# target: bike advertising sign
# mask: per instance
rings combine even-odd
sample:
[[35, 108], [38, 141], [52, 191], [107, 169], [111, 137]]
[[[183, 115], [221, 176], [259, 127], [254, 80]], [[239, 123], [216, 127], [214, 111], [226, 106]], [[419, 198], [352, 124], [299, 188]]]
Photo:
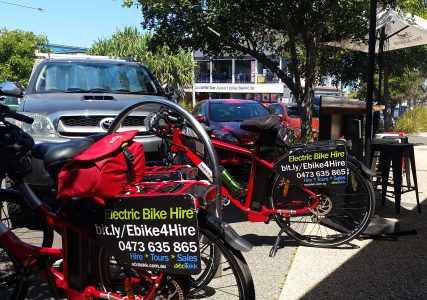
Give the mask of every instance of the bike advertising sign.
[[275, 165], [275, 172], [289, 180], [293, 184], [308, 186], [339, 186], [346, 185], [347, 181], [347, 153], [345, 145], [338, 144], [333, 147], [307, 147], [299, 148], [294, 151], [292, 151], [286, 156], [279, 160]]
[[92, 221], [90, 227], [99, 244], [108, 248], [118, 261], [126, 262], [135, 268], [179, 274], [199, 274], [201, 267], [197, 218], [194, 200], [190, 195], [183, 195], [151, 196], [122, 196], [108, 200], [96, 219]]

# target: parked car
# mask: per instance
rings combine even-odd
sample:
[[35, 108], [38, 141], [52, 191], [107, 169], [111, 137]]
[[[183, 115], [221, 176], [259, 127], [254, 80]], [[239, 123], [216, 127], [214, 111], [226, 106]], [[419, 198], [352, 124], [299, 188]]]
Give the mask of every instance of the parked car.
[[192, 112], [198, 121], [205, 124], [213, 129], [211, 136], [213, 138], [245, 147], [252, 147], [258, 136], [258, 134], [240, 129], [240, 123], [245, 120], [270, 114], [270, 111], [259, 102], [251, 100], [233, 99], [211, 99], [209, 100], [203, 100], [196, 104]]
[[[137, 63], [119, 59], [112, 59], [89, 56], [81, 57], [68, 56], [64, 58], [55, 57], [37, 60], [31, 74], [28, 86], [21, 101], [18, 111], [34, 118], [33, 125], [21, 123], [22, 128], [33, 137], [36, 143], [43, 142], [54, 142], [58, 143], [99, 133], [106, 133], [117, 114], [126, 107], [140, 100], [159, 98], [166, 99], [166, 95], [159, 84], [147, 68]], [[143, 110], [132, 113], [123, 123], [121, 130], [127, 130], [138, 129], [139, 131], [135, 139], [143, 144], [147, 160], [157, 160], [159, 155], [158, 147], [162, 140], [146, 130], [144, 120], [147, 115], [156, 110], [155, 106], [149, 107], [145, 106]], [[41, 190], [49, 190], [53, 183], [46, 171], [42, 161], [33, 158], [33, 172], [27, 176], [27, 182], [33, 186], [39, 186]]]
[[[295, 130], [298, 136], [300, 135], [301, 122], [300, 113], [297, 103], [275, 103], [268, 106], [268, 107], [271, 112], [283, 116], [284, 120], [284, 124], [296, 130]], [[319, 130], [319, 107], [314, 104], [313, 109], [312, 124], [312, 128], [315, 132]]]
[[[36, 121], [32, 124], [23, 128], [38, 141], [60, 142], [72, 139], [106, 131], [116, 115], [127, 106], [143, 99], [165, 98], [164, 92], [147, 68], [137, 63], [119, 59], [109, 59], [90, 56], [82, 58], [69, 56], [65, 58], [55, 58], [38, 60], [35, 65], [24, 96], [18, 109], [19, 112], [32, 116]], [[144, 129], [144, 118], [150, 112], [146, 111], [129, 117], [123, 125], [123, 130], [132, 129], [139, 129], [138, 138], [143, 144], [148, 155], [158, 152], [159, 139]]]

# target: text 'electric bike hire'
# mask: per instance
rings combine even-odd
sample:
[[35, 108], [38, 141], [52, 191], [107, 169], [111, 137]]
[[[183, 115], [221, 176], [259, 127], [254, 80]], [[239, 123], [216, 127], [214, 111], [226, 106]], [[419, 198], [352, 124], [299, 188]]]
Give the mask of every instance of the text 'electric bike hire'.
[[[281, 229], [269, 256], [274, 256], [279, 245], [280, 237], [283, 232], [299, 241], [302, 245], [322, 247], [333, 247], [347, 243], [360, 235], [367, 226], [372, 216], [375, 204], [373, 188], [369, 179], [370, 171], [361, 163], [353, 157], [347, 154], [347, 141], [324, 141], [301, 144], [294, 144], [294, 135], [290, 129], [282, 125], [280, 116], [270, 115], [243, 121], [240, 127], [244, 130], [255, 132], [259, 134], [255, 147], [251, 150], [218, 140], [212, 139], [221, 167], [222, 186], [220, 191], [224, 202], [227, 206], [230, 202], [247, 215], [247, 219], [252, 222], [267, 222], [273, 218]], [[164, 140], [165, 150], [170, 155], [170, 162], [177, 161], [189, 162], [198, 167], [202, 174], [211, 181], [212, 173], [206, 155], [197, 138], [192, 137], [192, 131], [184, 120], [174, 117], [164, 108], [146, 119], [146, 126]], [[244, 173], [247, 169], [249, 173], [237, 180], [223, 167], [233, 165], [238, 160], [239, 172]]]
[[[198, 180], [185, 180], [142, 182], [134, 182], [113, 198], [101, 201], [80, 197], [62, 199], [60, 209], [54, 212], [39, 199], [23, 178], [32, 168], [27, 154], [33, 145], [32, 138], [6, 119], [11, 118], [24, 122], [32, 122], [30, 117], [10, 112], [7, 107], [0, 105], [1, 129], [0, 151], [10, 159], [2, 162], [2, 175], [7, 174], [20, 190], [1, 189], [0, 256], [0, 299], [24, 299], [31, 276], [36, 273], [47, 282], [54, 299], [187, 299], [195, 298], [235, 299], [254, 299], [254, 285], [248, 267], [240, 251], [250, 249], [250, 244], [243, 240], [226, 224], [208, 212], [207, 208], [215, 201], [218, 189], [217, 185]], [[112, 143], [127, 134], [118, 132], [112, 135], [95, 136], [58, 144], [39, 144], [35, 147], [42, 159], [51, 163], [56, 162], [56, 168], [48, 170], [57, 176], [61, 166], [77, 157], [105, 138]], [[23, 211], [33, 211], [40, 224], [30, 225], [36, 232], [40, 227], [54, 230], [62, 237], [62, 248], [43, 247], [48, 241], [26, 242], [16, 234], [26, 224], [14, 224], [7, 216], [8, 204], [20, 204]], [[190, 118], [178, 105], [165, 100], [139, 102], [139, 106], [161, 104]], [[16, 94], [12, 85], [0, 85], [0, 92], [7, 94]], [[201, 130], [200, 138], [209, 143], [206, 134]], [[190, 120], [198, 131], [197, 120]], [[213, 154], [212, 145], [208, 144], [207, 148]], [[125, 146], [133, 143], [129, 139]], [[38, 242], [42, 247], [33, 244]]]

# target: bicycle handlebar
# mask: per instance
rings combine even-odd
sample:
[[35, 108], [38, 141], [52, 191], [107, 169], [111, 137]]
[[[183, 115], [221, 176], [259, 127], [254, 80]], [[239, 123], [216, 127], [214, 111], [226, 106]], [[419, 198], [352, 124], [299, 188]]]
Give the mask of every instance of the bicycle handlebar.
[[173, 115], [172, 112], [166, 109], [165, 109], [160, 110], [160, 111], [146, 117], [144, 121], [146, 127], [148, 131], [155, 133], [157, 135], [163, 135], [163, 130], [167, 130], [168, 128], [168, 123], [174, 124], [179, 126], [183, 124], [184, 121], [182, 117]]
[[7, 117], [20, 121], [30, 124], [34, 123], [34, 119], [25, 115], [18, 113], [10, 111], [9, 107], [5, 105], [1, 104], [0, 105], [0, 111], [1, 117], [3, 120], [6, 116]]

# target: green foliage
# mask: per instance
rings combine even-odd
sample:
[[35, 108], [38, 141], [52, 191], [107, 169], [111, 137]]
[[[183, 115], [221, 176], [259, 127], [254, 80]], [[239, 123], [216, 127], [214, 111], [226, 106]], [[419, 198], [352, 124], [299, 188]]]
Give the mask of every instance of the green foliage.
[[25, 86], [28, 82], [35, 59], [35, 50], [39, 48], [46, 42], [44, 37], [35, 35], [31, 32], [27, 32], [19, 30], [14, 30], [0, 29], [0, 82], [7, 80], [19, 82]]
[[[384, 113], [385, 117], [385, 130], [390, 130], [392, 125], [392, 117], [390, 112], [401, 100], [421, 100], [425, 99], [425, 82], [427, 78], [427, 46], [418, 46], [392, 51], [385, 51], [383, 59], [383, 76], [381, 84], [381, 100], [385, 107]], [[367, 74], [366, 70], [368, 58], [366, 53], [355, 51], [339, 49], [325, 46], [321, 52], [321, 58], [319, 61], [319, 73], [324, 76], [332, 76], [338, 81], [345, 85], [351, 86], [357, 89], [358, 99], [366, 99], [366, 90]], [[413, 13], [422, 17], [427, 15], [427, 5], [425, 1], [417, 0], [391, 0], [393, 1], [384, 1], [397, 11]], [[378, 88], [379, 84], [378, 70], [379, 64], [376, 64], [376, 73], [374, 77], [374, 100], [378, 99], [379, 92]], [[364, 32], [367, 36], [368, 31]], [[379, 62], [378, 56], [376, 61]]]
[[360, 99], [358, 93], [355, 91], [351, 91], [347, 96], [348, 99]]
[[427, 107], [423, 107], [419, 106], [407, 111], [401, 116], [399, 118], [396, 122], [395, 129], [397, 131], [401, 131], [407, 133], [412, 133], [427, 132]]
[[193, 107], [192, 103], [184, 100], [182, 100], [177, 103], [186, 110], [191, 113], [193, 109]]
[[[180, 47], [186, 49], [201, 50], [210, 57], [220, 57], [227, 53], [236, 56], [249, 55], [255, 58], [273, 72], [289, 87], [295, 99], [299, 102], [302, 113], [302, 135], [311, 135], [311, 110], [314, 86], [317, 82], [316, 69], [319, 45], [322, 41], [343, 39], [349, 37], [363, 37], [368, 24], [367, 15], [368, 0], [351, 1], [319, 0], [308, 1], [294, 0], [231, 0], [227, 1], [219, 0], [204, 1], [200, 0], [185, 1], [175, 0], [141, 0], [137, 1], [121, 0], [124, 6], [136, 5], [141, 9], [143, 16], [142, 28], [153, 31], [153, 38], [150, 42], [150, 47], [166, 44], [172, 49]], [[284, 57], [288, 59], [286, 68], [279, 68], [279, 57]]]
[[[367, 53], [325, 46], [321, 48], [319, 63], [319, 73], [323, 76], [332, 76], [342, 84], [360, 88], [366, 81], [366, 77]], [[385, 52], [384, 62], [387, 66], [390, 78], [400, 79], [403, 73], [412, 73], [413, 79], [416, 74], [419, 79], [427, 78], [427, 46], [419, 46], [397, 50], [390, 52]], [[378, 85], [378, 75], [376, 78]]]
[[166, 45], [158, 45], [153, 52], [148, 48], [151, 38], [151, 34], [141, 34], [136, 27], [126, 27], [122, 30], [117, 30], [110, 38], [100, 39], [94, 43], [88, 51], [88, 54], [97, 55], [101, 55], [130, 58], [148, 67], [163, 86], [170, 84], [182, 93], [184, 88], [188, 88], [192, 86], [194, 79], [194, 75], [195, 65], [190, 54], [179, 47], [174, 52]]
[[389, 79], [389, 84], [390, 85], [389, 92], [389, 100], [396, 106], [401, 100], [414, 99], [419, 99], [425, 96], [425, 81], [427, 74], [424, 74], [418, 70], [405, 68], [404, 71], [399, 77], [395, 76]]
[[427, 10], [426, 1], [424, 0], [395, 0], [396, 4], [401, 8], [405, 10], [413, 13], [423, 18], [427, 18]]

